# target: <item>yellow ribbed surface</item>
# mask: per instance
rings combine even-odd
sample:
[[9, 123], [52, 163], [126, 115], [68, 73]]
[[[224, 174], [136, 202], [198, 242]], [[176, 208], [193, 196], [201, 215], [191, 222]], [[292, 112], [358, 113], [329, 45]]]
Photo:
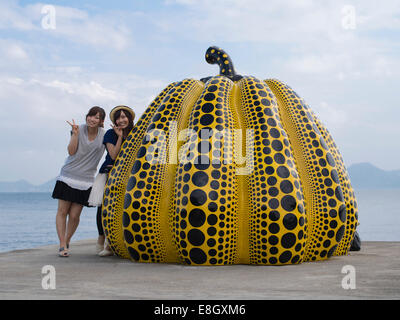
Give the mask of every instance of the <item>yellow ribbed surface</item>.
[[242, 95], [242, 107], [246, 121], [246, 128], [254, 130], [254, 140], [255, 148], [254, 153], [246, 156], [254, 158], [253, 170], [249, 175], [249, 196], [250, 210], [249, 214], [250, 226], [250, 264], [289, 264], [298, 263], [303, 260], [305, 241], [305, 216], [303, 196], [298, 175], [287, 135], [281, 123], [276, 100], [271, 91], [266, 84], [253, 77], [245, 77], [239, 84]]
[[[133, 165], [127, 191], [125, 195], [123, 219], [124, 240], [130, 256], [134, 261], [149, 262], [166, 262], [167, 256], [167, 249], [161, 229], [161, 221], [167, 219], [168, 211], [161, 212], [160, 207], [162, 191], [165, 181], [168, 159], [168, 143], [170, 136], [171, 124], [176, 121], [182, 110], [181, 108], [187, 94], [197, 84], [197, 80], [187, 79], [175, 84], [165, 97], [154, 115], [138, 150], [136, 160]], [[166, 202], [165, 211], [168, 207], [168, 202]]]
[[175, 185], [175, 202], [174, 223], [172, 230], [178, 249], [179, 255], [186, 264], [216, 265], [233, 264], [237, 253], [238, 223], [236, 198], [237, 192], [235, 181], [235, 165], [233, 161], [233, 142], [228, 130], [233, 131], [234, 127], [233, 117], [229, 105], [233, 82], [224, 77], [217, 76], [212, 78], [208, 81], [202, 94], [192, 109], [188, 125], [189, 135], [180, 153]]
[[311, 110], [310, 111], [319, 130], [323, 136], [329, 148], [330, 153], [333, 155], [337, 168], [340, 183], [343, 193], [344, 200], [346, 205], [346, 216], [342, 218], [346, 220], [346, 227], [345, 232], [334, 255], [346, 255], [350, 248], [358, 222], [358, 213], [357, 204], [353, 189], [342, 157], [333, 139], [328, 130], [321, 122]]
[[246, 124], [241, 104], [241, 91], [238, 83], [235, 83], [231, 95], [231, 103], [230, 103], [234, 121], [235, 132], [234, 139], [234, 158], [236, 166], [236, 182], [238, 193], [237, 201], [238, 215], [238, 232], [239, 236], [237, 252], [234, 264], [250, 264], [249, 235], [250, 230], [249, 219], [249, 211], [248, 182], [248, 170], [253, 162], [245, 156], [253, 153], [253, 137], [247, 135]]
[[175, 222], [173, 218], [176, 210], [175, 201], [176, 196], [175, 191], [175, 179], [177, 170], [178, 158], [178, 151], [183, 143], [179, 137], [179, 133], [187, 127], [189, 117], [193, 106], [199, 97], [204, 87], [204, 83], [197, 81], [196, 83], [188, 93], [183, 101], [181, 110], [178, 116], [176, 127], [170, 134], [168, 156], [168, 161], [165, 182], [167, 183], [163, 186], [161, 198], [160, 209], [160, 213], [168, 213], [161, 215], [161, 226], [162, 236], [166, 245], [166, 257], [165, 262], [183, 262], [178, 255], [178, 251], [171, 231]]
[[191, 78], [171, 84], [151, 104], [123, 145], [105, 188], [103, 223], [106, 234], [113, 250], [119, 256], [141, 262], [163, 262], [196, 265], [255, 264], [270, 265], [295, 264], [305, 261], [322, 260], [334, 254], [346, 254], [357, 223], [357, 205], [343, 161], [329, 133], [304, 102], [293, 90], [278, 80], [261, 81], [253, 77], [244, 77], [235, 83], [223, 75], [208, 78], [206, 84]]
[[322, 135], [316, 125], [307, 105], [290, 87], [277, 80], [266, 80], [266, 82], [278, 99], [279, 110], [291, 141], [301, 181], [307, 192], [305, 192], [306, 208], [308, 220], [307, 242], [306, 246], [305, 261], [321, 260], [330, 257], [336, 250], [345, 230], [345, 226], [343, 218], [343, 209], [345, 217], [345, 205], [338, 175], [336, 164]]
[[105, 234], [112, 250], [117, 255], [123, 258], [130, 258], [124, 243], [124, 239], [122, 225], [123, 203], [126, 191], [127, 182], [139, 147], [150, 121], [166, 94], [174, 87], [174, 82], [165, 88], [153, 101], [138, 121], [132, 131], [128, 136], [122, 146], [113, 168], [109, 174], [107, 182], [105, 186], [105, 191], [102, 209], [102, 222]]

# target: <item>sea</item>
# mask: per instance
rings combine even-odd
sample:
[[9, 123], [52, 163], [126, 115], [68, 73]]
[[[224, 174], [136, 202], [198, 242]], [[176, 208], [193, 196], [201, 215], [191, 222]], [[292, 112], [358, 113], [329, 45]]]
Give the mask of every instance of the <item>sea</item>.
[[[27, 249], [59, 243], [55, 225], [55, 220], [58, 201], [52, 198], [50, 193], [0, 193], [0, 252], [4, 252], [23, 249]], [[400, 197], [400, 189], [361, 189], [355, 191], [358, 204], [360, 225], [357, 229], [362, 241], [400, 241], [400, 208], [398, 204]], [[90, 208], [84, 207], [78, 228], [71, 241], [97, 238], [96, 213], [96, 208]]]

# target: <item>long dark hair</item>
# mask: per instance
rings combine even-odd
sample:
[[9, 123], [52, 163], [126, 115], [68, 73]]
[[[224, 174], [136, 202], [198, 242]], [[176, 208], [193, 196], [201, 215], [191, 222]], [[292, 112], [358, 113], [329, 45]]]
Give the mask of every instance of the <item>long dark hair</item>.
[[117, 121], [120, 117], [122, 111], [124, 111], [125, 116], [129, 119], [129, 123], [127, 127], [124, 129], [123, 130], [123, 135], [124, 139], [128, 136], [131, 130], [133, 129], [134, 125], [133, 120], [134, 122], [134, 120], [131, 113], [122, 109], [120, 109], [116, 111], [114, 117], [114, 121], [115, 125]]
[[93, 106], [88, 112], [85, 119], [90, 116], [96, 116], [94, 115], [99, 114], [100, 118], [102, 121], [101, 127], [104, 127], [104, 122], [106, 115], [105, 110], [102, 108], [98, 106]]

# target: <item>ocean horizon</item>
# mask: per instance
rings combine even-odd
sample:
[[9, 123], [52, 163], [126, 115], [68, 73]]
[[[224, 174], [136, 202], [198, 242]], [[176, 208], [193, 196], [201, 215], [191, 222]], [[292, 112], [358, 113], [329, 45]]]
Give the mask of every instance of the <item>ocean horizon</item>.
[[[39, 192], [9, 193], [1, 192], [0, 197], [0, 252], [6, 252], [16, 250], [33, 248], [47, 245], [58, 244], [58, 238], [55, 223], [58, 201], [52, 198], [50, 192]], [[396, 204], [400, 194], [400, 189], [360, 189], [355, 191], [358, 204], [360, 226], [357, 229], [362, 241], [400, 241], [400, 214]], [[82, 212], [79, 226], [71, 241], [97, 238], [96, 213], [98, 209], [84, 207]]]

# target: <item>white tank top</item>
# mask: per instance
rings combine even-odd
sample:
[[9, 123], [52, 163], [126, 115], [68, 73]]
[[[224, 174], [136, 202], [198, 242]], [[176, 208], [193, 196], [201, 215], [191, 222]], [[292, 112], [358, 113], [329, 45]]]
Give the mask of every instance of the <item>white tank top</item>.
[[89, 189], [93, 184], [98, 164], [103, 155], [105, 148], [103, 143], [103, 139], [105, 132], [104, 128], [99, 128], [97, 136], [93, 141], [89, 141], [87, 125], [85, 124], [79, 126], [78, 146], [77, 151], [74, 155], [68, 156], [57, 179], [76, 189], [83, 190]]

